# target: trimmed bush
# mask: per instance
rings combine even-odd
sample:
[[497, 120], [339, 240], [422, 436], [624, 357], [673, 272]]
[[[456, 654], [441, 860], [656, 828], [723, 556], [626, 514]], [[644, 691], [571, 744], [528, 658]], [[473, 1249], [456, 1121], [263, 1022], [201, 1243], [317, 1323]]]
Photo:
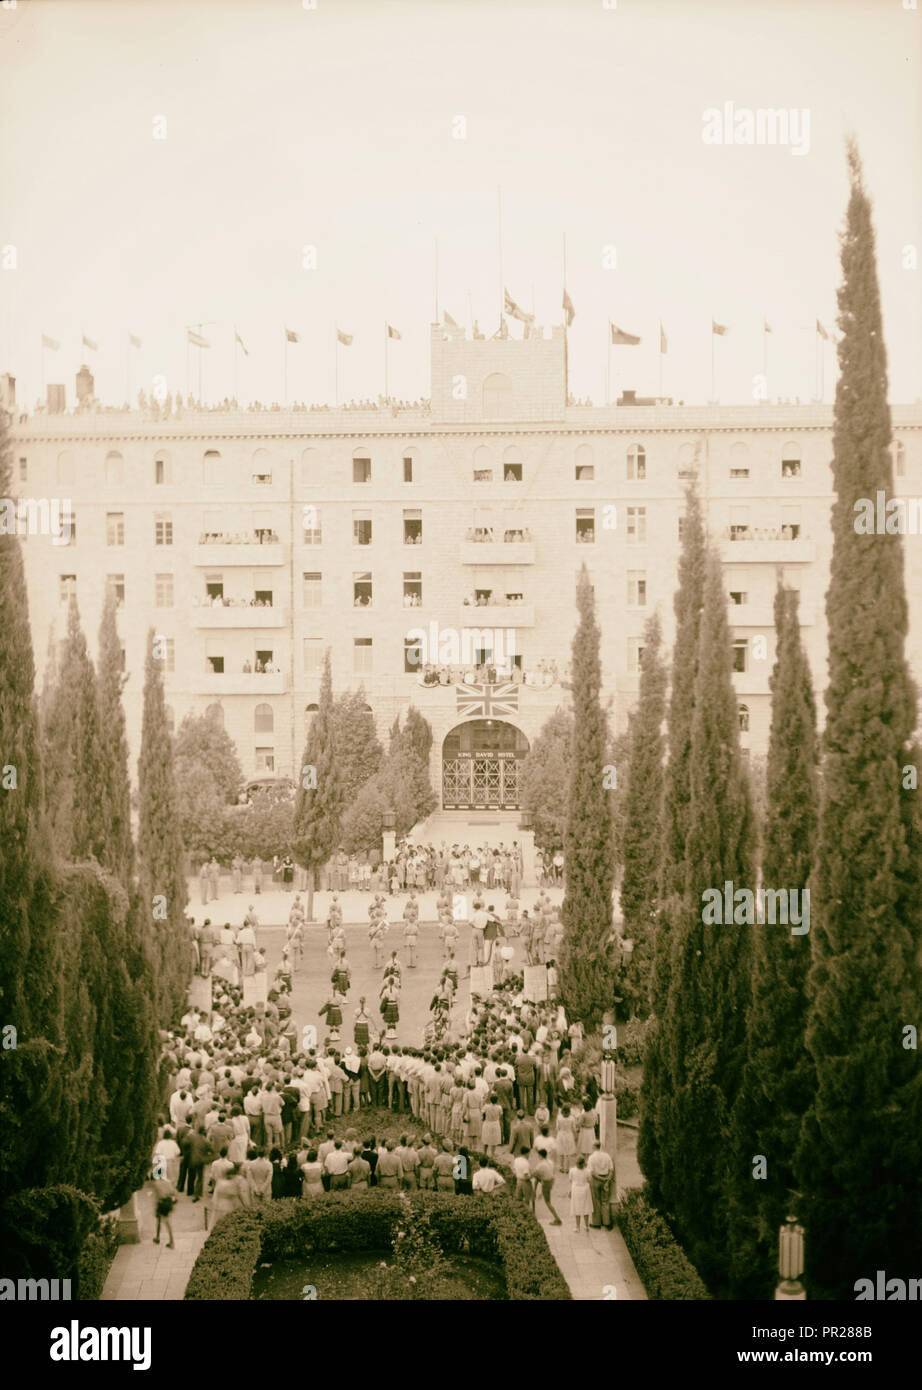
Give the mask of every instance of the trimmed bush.
[[277, 1200], [263, 1206], [232, 1213], [220, 1219], [199, 1254], [184, 1297], [189, 1300], [247, 1300], [251, 1295], [253, 1274], [260, 1263], [309, 1256], [316, 1252], [390, 1251], [395, 1227], [405, 1216], [407, 1198], [414, 1210], [427, 1216], [444, 1255], [465, 1254], [497, 1263], [502, 1268], [510, 1301], [569, 1300], [570, 1291], [551, 1254], [541, 1227], [532, 1213], [513, 1201], [511, 1192], [466, 1196], [426, 1191], [403, 1193], [373, 1190], [363, 1194], [332, 1193], [323, 1197]]
[[81, 1301], [95, 1301], [100, 1299], [110, 1267], [118, 1248], [118, 1222], [114, 1219], [107, 1218], [100, 1221], [98, 1228], [90, 1233], [78, 1257], [76, 1292]]
[[617, 1223], [647, 1294], [650, 1300], [709, 1300], [710, 1296], [702, 1280], [675, 1239], [667, 1223], [660, 1213], [647, 1202], [642, 1190], [636, 1189], [626, 1194], [617, 1206]]

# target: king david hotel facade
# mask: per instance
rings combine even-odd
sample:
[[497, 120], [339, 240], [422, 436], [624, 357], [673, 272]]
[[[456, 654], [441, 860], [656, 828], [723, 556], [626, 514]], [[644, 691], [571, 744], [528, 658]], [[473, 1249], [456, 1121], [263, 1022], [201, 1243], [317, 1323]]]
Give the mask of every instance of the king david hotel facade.
[[[331, 649], [334, 691], [363, 688], [381, 736], [412, 702], [433, 727], [431, 779], [445, 810], [517, 809], [519, 763], [548, 717], [569, 699], [564, 685], [574, 627], [576, 579], [585, 562], [594, 587], [602, 635], [603, 693], [619, 732], [637, 695], [644, 623], [658, 609], [669, 648], [685, 489], [694, 477], [724, 566], [742, 744], [752, 757], [765, 753], [769, 733], [773, 595], [778, 578], [800, 592], [800, 621], [819, 696], [826, 682], [825, 592], [830, 560], [832, 405], [812, 404], [681, 405], [625, 399], [609, 407], [567, 405], [565, 331], [560, 325], [522, 340], [474, 340], [460, 327], [431, 326], [431, 400], [418, 409], [190, 412], [164, 419], [140, 411], [61, 410], [12, 415], [14, 487], [20, 497], [71, 498], [75, 527], [68, 545], [37, 534], [22, 539], [38, 678], [50, 641], [64, 637], [69, 596], [75, 592], [92, 653], [106, 586], [116, 590], [127, 680], [124, 693], [133, 775], [139, 750], [146, 640], [150, 628], [159, 636], [170, 719], [215, 708], [235, 741], [246, 777], [295, 777], [318, 696], [324, 652]], [[922, 405], [892, 407], [896, 496], [922, 494]], [[917, 679], [922, 680], [922, 536], [904, 537], [911, 622], [908, 654]], [[423, 683], [425, 662], [442, 669]]]

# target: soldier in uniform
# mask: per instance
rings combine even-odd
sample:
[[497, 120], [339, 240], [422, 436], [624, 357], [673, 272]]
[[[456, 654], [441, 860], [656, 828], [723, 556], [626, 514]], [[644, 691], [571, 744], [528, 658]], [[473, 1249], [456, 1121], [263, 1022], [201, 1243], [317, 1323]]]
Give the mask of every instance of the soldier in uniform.
[[366, 1000], [363, 996], [359, 1002], [359, 1007], [354, 1018], [354, 1040], [356, 1048], [367, 1048], [370, 1043], [370, 1028], [371, 1020], [365, 1009]]

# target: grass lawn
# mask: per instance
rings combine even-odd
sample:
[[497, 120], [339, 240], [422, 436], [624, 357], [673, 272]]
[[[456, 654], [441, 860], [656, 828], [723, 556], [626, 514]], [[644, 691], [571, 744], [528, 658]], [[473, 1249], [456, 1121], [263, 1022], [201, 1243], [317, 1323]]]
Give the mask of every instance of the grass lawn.
[[[272, 1301], [282, 1300], [299, 1301], [306, 1299], [305, 1289], [314, 1289], [316, 1298], [322, 1300], [357, 1301], [365, 1299], [374, 1276], [385, 1258], [392, 1263], [393, 1256], [387, 1252], [350, 1252], [340, 1254], [325, 1252], [313, 1255], [309, 1262], [299, 1259], [276, 1260], [271, 1265], [259, 1267], [254, 1274], [252, 1296], [253, 1300]], [[502, 1269], [482, 1260], [462, 1255], [452, 1255], [450, 1272], [441, 1276], [431, 1293], [436, 1299], [448, 1301], [487, 1301], [508, 1300]]]

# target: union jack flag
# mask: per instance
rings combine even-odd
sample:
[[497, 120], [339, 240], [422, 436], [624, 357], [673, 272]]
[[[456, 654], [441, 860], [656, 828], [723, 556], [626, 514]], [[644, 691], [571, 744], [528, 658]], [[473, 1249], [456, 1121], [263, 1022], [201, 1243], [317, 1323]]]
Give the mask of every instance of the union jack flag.
[[514, 714], [518, 711], [518, 698], [519, 688], [515, 683], [487, 685], [472, 685], [464, 684], [456, 686], [457, 702], [457, 712], [464, 716], [498, 716]]

